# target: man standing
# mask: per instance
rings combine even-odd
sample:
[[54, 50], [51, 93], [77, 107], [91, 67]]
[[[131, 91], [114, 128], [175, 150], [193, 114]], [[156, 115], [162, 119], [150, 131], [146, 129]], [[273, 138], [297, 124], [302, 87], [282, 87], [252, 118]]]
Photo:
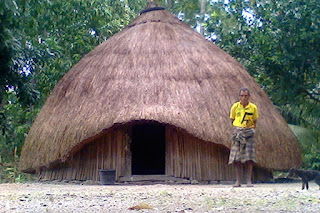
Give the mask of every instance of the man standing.
[[239, 92], [239, 97], [240, 101], [233, 104], [231, 108], [230, 115], [234, 129], [232, 137], [232, 144], [230, 152], [229, 160], [229, 164], [234, 164], [236, 168], [236, 182], [234, 187], [241, 187], [241, 172], [242, 164], [246, 166], [247, 187], [253, 187], [251, 179], [252, 174], [253, 164], [256, 160], [254, 146], [254, 141], [253, 139], [257, 122], [258, 116], [258, 110], [257, 106], [249, 101], [250, 93], [249, 89], [245, 88], [241, 88]]

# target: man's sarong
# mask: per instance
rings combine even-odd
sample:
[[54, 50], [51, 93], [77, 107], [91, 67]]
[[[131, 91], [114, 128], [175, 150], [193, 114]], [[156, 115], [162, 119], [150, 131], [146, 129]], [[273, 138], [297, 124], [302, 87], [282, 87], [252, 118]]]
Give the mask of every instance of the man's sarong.
[[254, 137], [255, 130], [250, 128], [237, 128], [237, 126], [234, 130], [232, 137], [232, 141], [233, 141], [230, 151], [229, 162], [230, 165], [234, 162], [239, 162], [243, 163], [250, 160], [256, 163], [256, 159], [254, 147], [254, 141], [253, 137]]

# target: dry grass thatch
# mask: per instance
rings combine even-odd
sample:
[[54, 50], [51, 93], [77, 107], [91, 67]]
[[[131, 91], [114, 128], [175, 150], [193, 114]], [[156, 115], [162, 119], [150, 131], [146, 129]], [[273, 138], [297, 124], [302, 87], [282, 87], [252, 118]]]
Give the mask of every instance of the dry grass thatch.
[[172, 125], [180, 128], [200, 139], [230, 147], [230, 136], [232, 129], [229, 117], [229, 111], [231, 104], [238, 100], [238, 91], [240, 87], [249, 87], [252, 93], [251, 100], [259, 106], [260, 114], [256, 137], [256, 154], [260, 166], [273, 169], [286, 169], [299, 166], [301, 162], [300, 150], [293, 134], [266, 94], [242, 66], [232, 57], [165, 10], [156, 10], [143, 13], [123, 30], [98, 46], [88, 54], [65, 75], [55, 87], [35, 121], [26, 139], [21, 156], [21, 170], [29, 171], [61, 161], [65, 161], [70, 154], [81, 143], [87, 142], [95, 136], [117, 124], [121, 124], [136, 120], [152, 120]]

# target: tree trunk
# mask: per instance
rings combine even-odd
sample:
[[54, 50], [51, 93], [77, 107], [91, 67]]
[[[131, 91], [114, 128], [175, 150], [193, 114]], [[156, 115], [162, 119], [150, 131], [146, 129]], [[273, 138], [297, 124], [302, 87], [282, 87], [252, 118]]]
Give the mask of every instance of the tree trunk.
[[172, 0], [167, 0], [167, 4], [169, 11], [172, 7]]
[[200, 21], [200, 34], [204, 35], [204, 29], [202, 25], [202, 23], [203, 23], [206, 10], [206, 0], [200, 0], [201, 7], [200, 8], [200, 18], [201, 16]]

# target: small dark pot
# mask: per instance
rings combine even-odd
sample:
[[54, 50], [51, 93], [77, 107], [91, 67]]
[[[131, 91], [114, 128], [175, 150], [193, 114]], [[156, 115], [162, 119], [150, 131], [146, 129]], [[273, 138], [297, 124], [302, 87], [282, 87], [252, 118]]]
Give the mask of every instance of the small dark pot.
[[115, 184], [116, 174], [116, 170], [101, 170], [103, 169], [99, 170], [100, 182], [104, 185], [111, 185]]

